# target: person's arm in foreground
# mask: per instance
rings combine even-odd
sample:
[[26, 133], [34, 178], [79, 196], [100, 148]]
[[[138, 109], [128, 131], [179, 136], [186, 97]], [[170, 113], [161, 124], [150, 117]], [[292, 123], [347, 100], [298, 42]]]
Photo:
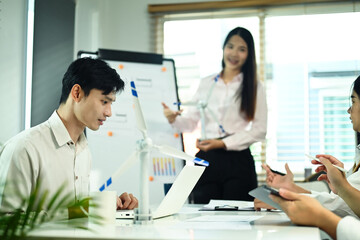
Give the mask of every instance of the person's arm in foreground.
[[[324, 180], [328, 182], [330, 187], [331, 187], [332, 191], [340, 196], [355, 213], [358, 216], [360, 216], [360, 207], [359, 203], [360, 197], [360, 191], [352, 186], [350, 184], [347, 180], [344, 173], [332, 166], [332, 164], [343, 167], [342, 163], [335, 158], [329, 155], [317, 155], [317, 156], [323, 165], [321, 165], [314, 171], [318, 172], [325, 171], [326, 173], [319, 176], [317, 180]], [[312, 163], [315, 164], [319, 164], [317, 161], [313, 160]]]
[[[288, 189], [288, 190], [299, 193], [310, 193], [310, 192], [306, 190], [295, 184], [293, 180], [294, 176], [289, 167], [287, 163], [286, 165], [285, 163], [286, 175], [283, 176], [279, 174], [272, 172], [270, 166], [266, 164], [261, 165], [266, 172], [266, 183], [271, 187], [279, 189], [280, 188]], [[254, 199], [254, 209], [258, 211], [262, 209], [273, 209], [275, 208], [257, 199]]]
[[302, 195], [289, 191], [285, 189], [280, 189], [279, 192], [283, 198], [278, 197], [274, 195], [270, 195], [271, 199], [279, 204], [284, 212], [286, 213], [293, 223], [301, 225], [315, 226], [318, 227], [327, 233], [334, 239], [336, 239], [336, 232], [337, 226], [341, 219], [341, 218], [330, 211], [326, 209], [316, 200], [308, 196]]
[[133, 209], [138, 207], [138, 202], [137, 198], [132, 195], [134, 194], [129, 194], [125, 192], [124, 193], [120, 195], [117, 199], [117, 209]]
[[283, 176], [279, 174], [275, 173], [272, 172], [270, 166], [266, 164], [261, 165], [265, 169], [266, 173], [266, 183], [271, 187], [279, 189], [280, 188], [284, 188], [291, 191], [299, 193], [311, 193], [311, 192], [295, 184], [294, 180], [294, 176], [287, 163], [285, 165], [286, 173], [287, 174]]

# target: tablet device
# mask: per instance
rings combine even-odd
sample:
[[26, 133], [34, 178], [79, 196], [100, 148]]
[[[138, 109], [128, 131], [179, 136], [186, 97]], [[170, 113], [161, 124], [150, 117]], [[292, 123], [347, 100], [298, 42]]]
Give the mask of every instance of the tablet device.
[[268, 197], [271, 194], [281, 197], [277, 189], [264, 185], [263, 185], [259, 187], [250, 191], [249, 194], [250, 195], [268, 204], [269, 205], [278, 209], [281, 209], [280, 205], [276, 203]]

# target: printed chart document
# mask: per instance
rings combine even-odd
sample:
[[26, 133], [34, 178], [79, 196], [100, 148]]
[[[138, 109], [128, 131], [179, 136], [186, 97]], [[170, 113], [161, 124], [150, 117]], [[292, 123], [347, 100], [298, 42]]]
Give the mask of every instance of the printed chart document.
[[211, 199], [213, 200], [210, 200], [209, 204], [203, 206], [199, 211], [254, 211], [254, 203], [251, 201], [245, 201], [225, 200], [217, 200]]

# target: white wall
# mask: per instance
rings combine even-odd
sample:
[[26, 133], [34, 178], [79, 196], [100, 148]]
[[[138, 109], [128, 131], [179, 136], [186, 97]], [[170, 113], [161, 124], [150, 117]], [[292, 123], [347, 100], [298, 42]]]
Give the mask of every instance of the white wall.
[[23, 129], [24, 121], [24, 101], [25, 83], [24, 79], [25, 45], [26, 23], [26, 1], [22, 0], [2, 0], [0, 3], [0, 143], [4, 143], [11, 137]]
[[150, 16], [147, 9], [149, 4], [155, 4], [197, 2], [214, 1], [216, 0], [184, 0], [180, 1], [162, 0], [78, 0], [76, 8], [75, 27], [75, 53], [80, 50], [95, 51], [99, 48], [103, 48], [132, 51], [148, 52], [152, 52], [150, 27]]
[[[187, 2], [202, 2], [211, 0], [184, 0], [180, 1], [164, 0], [76, 0], [76, 6], [74, 59], [78, 50], [82, 50], [95, 51], [99, 48], [146, 52], [151, 52], [152, 49], [150, 35], [150, 16], [147, 11], [148, 4], [157, 4]], [[0, 143], [4, 143], [10, 138], [24, 129], [25, 87], [25, 48], [27, 5], [27, 0], [2, 0], [0, 3]]]

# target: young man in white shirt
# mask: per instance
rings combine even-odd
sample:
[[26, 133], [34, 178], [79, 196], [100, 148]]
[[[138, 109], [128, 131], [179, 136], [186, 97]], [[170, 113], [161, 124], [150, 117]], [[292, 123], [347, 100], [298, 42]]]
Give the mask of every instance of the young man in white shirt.
[[[22, 199], [30, 196], [34, 191], [36, 186], [40, 181], [40, 193], [48, 192], [49, 196], [53, 196], [59, 188], [65, 184], [63, 194], [72, 194], [75, 200], [79, 200], [88, 194], [91, 163], [91, 155], [84, 132], [86, 126], [92, 130], [98, 130], [105, 120], [112, 115], [111, 104], [115, 101], [117, 92], [123, 90], [124, 84], [119, 75], [103, 61], [98, 59], [82, 58], [74, 61], [69, 67], [62, 80], [62, 93], [59, 108], [55, 110], [48, 120], [30, 129], [24, 131], [9, 140], [0, 151], [0, 211], [8, 212], [20, 207], [25, 210], [27, 206], [22, 206]], [[131, 194], [123, 193], [117, 200], [117, 206], [121, 209], [132, 209], [138, 206], [138, 200]]]

